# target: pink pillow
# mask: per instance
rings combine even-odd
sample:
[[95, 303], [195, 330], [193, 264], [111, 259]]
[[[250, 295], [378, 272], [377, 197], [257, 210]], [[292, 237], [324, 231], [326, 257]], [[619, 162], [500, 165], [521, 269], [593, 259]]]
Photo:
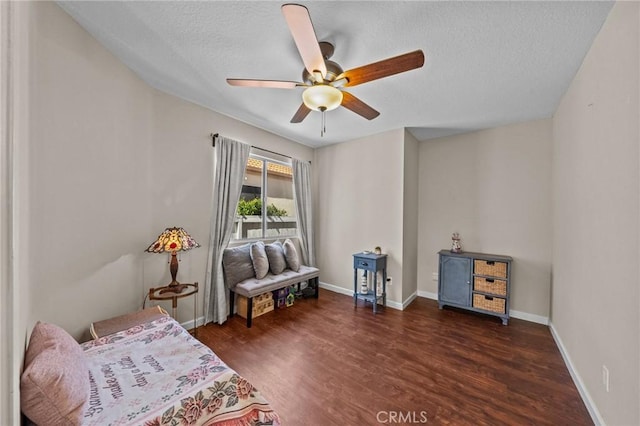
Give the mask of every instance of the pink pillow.
[[56, 325], [38, 322], [33, 329], [25, 357], [25, 368], [22, 374], [20, 386], [22, 412], [33, 422], [40, 425], [75, 425], [81, 423], [88, 400], [90, 389], [88, 365], [83, 351], [80, 346], [67, 332]]

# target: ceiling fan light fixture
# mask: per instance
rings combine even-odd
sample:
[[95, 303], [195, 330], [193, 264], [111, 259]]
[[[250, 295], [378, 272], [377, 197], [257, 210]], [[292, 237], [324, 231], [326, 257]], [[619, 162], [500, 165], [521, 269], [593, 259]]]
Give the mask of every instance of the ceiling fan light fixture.
[[317, 84], [308, 88], [302, 93], [303, 102], [309, 109], [317, 111], [331, 111], [341, 105], [343, 97], [342, 91], [332, 86], [325, 84]]
[[233, 86], [276, 88], [285, 89], [306, 88], [302, 94], [303, 102], [291, 119], [290, 123], [301, 123], [312, 110], [322, 112], [321, 137], [325, 134], [326, 123], [325, 112], [342, 106], [368, 120], [378, 117], [380, 113], [347, 91], [343, 92], [338, 88], [355, 86], [422, 67], [424, 63], [424, 52], [418, 50], [344, 71], [340, 65], [330, 60], [334, 52], [334, 44], [325, 41], [318, 42], [308, 9], [304, 5], [289, 3], [282, 5], [281, 9], [303, 63], [302, 82], [271, 80], [227, 79], [228, 83]]

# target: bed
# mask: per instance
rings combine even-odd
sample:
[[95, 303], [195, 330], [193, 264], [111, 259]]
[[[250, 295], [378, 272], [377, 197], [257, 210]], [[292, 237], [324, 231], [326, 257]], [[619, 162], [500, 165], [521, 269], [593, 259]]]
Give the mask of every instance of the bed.
[[[207, 347], [194, 338], [169, 315], [79, 345], [66, 332], [53, 324], [36, 323], [25, 357], [25, 369], [21, 379], [21, 403], [24, 414], [37, 424], [128, 425], [158, 426], [165, 425], [208, 425], [241, 426], [280, 425], [279, 417], [257, 389], [223, 362]], [[55, 377], [45, 377], [53, 372]]]

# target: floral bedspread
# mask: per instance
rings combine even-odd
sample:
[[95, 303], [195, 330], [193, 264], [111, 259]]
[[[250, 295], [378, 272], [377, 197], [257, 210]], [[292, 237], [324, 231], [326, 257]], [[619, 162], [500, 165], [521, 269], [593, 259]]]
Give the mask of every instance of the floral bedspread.
[[172, 318], [167, 317], [82, 344], [90, 366], [90, 393], [89, 404], [84, 417], [86, 425], [141, 425], [145, 426], [210, 425], [239, 426], [280, 425], [279, 418], [256, 388], [222, 362], [211, 350], [194, 338]]

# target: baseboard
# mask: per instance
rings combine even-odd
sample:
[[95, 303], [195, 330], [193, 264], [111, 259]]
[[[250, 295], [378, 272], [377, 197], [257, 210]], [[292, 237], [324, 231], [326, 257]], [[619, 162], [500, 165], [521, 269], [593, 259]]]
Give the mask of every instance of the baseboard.
[[[548, 317], [541, 316], [520, 311], [510, 310], [509, 313], [510, 317], [516, 318], [528, 321], [545, 325], [549, 325], [549, 321]], [[437, 293], [428, 292], [424, 291], [418, 291], [417, 294], [420, 297], [428, 298], [429, 299], [438, 300], [438, 296]]]
[[[387, 306], [400, 310], [404, 310], [417, 296], [434, 300], [438, 300], [438, 295], [435, 293], [418, 290], [417, 293], [414, 293], [402, 303], [394, 301], [387, 300]], [[510, 317], [524, 320], [545, 325], [549, 325], [549, 319], [550, 318], [534, 314], [514, 310], [510, 310], [509, 313]], [[353, 295], [353, 291], [341, 287], [326, 283], [320, 282], [320, 287], [335, 292], [351, 296]]]
[[518, 311], [513, 310], [509, 310], [509, 316], [515, 318], [525, 320], [531, 322], [538, 323], [544, 325], [549, 325], [549, 319], [550, 318], [534, 314]]
[[435, 293], [424, 291], [418, 290], [417, 295], [417, 296], [434, 300], [437, 300], [438, 298], [438, 297], [437, 293]]
[[417, 297], [417, 293], [415, 292], [414, 292], [402, 303], [402, 307], [400, 308], [403, 310], [407, 308]]
[[575, 368], [567, 351], [552, 322], [549, 327], [553, 338], [569, 371], [575, 385], [593, 421], [596, 426], [605, 425], [605, 423], [587, 389], [579, 374]]
[[[194, 322], [195, 321], [191, 320], [186, 322], [181, 323], [181, 326], [187, 330], [190, 330], [194, 328]], [[204, 316], [203, 316], [196, 318], [196, 323], [198, 327], [204, 325]]]
[[386, 302], [386, 306], [397, 310], [403, 310], [403, 306], [404, 304], [399, 302], [388, 300]]
[[319, 287], [333, 292], [342, 294], [350, 296], [353, 296], [353, 291], [348, 289], [346, 289], [343, 287], [338, 286], [322, 282], [319, 282]]
[[[353, 290], [349, 290], [342, 287], [330, 284], [323, 282], [318, 283], [321, 288], [337, 293], [347, 295], [353, 297]], [[409, 303], [415, 299], [415, 294], [408, 299], [403, 303], [398, 302], [386, 299], [386, 306], [395, 309], [399, 310], [403, 310]]]

